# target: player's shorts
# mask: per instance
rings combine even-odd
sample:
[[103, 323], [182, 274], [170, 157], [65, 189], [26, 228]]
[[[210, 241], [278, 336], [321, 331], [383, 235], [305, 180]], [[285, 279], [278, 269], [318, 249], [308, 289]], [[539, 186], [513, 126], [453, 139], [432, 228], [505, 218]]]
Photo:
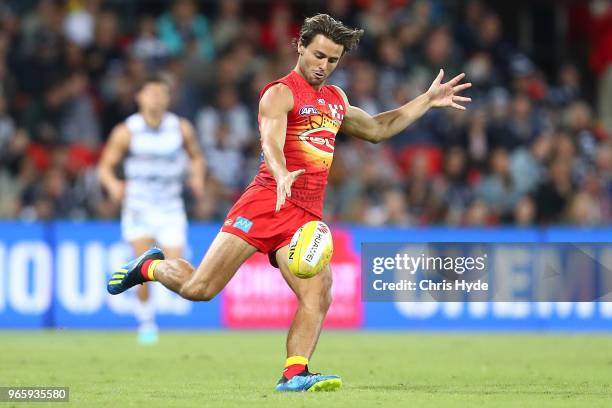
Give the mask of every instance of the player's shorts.
[[122, 237], [126, 241], [130, 242], [139, 239], [147, 238], [155, 240], [158, 245], [167, 248], [183, 248], [186, 242], [187, 224], [187, 218], [184, 210], [165, 211], [156, 208], [150, 209], [125, 208], [125, 206], [122, 211], [121, 222]]
[[274, 255], [277, 250], [290, 243], [295, 231], [308, 221], [319, 220], [319, 217], [287, 200], [282, 207], [279, 212], [275, 212], [277, 196], [276, 191], [257, 185], [251, 185], [234, 205], [229, 212], [221, 230], [240, 237], [263, 253], [268, 254], [273, 266], [277, 266]]

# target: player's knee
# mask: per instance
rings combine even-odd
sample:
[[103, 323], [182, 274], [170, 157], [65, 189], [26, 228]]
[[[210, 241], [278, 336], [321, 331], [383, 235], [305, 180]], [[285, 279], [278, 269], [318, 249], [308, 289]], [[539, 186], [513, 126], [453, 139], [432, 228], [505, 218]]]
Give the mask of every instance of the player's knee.
[[181, 288], [179, 292], [180, 296], [188, 300], [195, 301], [209, 301], [213, 299], [216, 295], [216, 293], [206, 286], [196, 285], [192, 285], [186, 284]]

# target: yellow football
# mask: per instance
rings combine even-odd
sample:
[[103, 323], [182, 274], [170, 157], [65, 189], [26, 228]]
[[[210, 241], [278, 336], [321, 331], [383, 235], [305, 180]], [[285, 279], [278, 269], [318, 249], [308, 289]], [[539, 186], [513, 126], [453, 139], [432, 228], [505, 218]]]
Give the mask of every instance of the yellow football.
[[324, 267], [328, 265], [333, 253], [333, 243], [330, 228], [324, 223], [320, 221], [310, 221], [302, 226], [295, 232], [289, 245], [288, 260], [289, 268], [292, 273], [298, 277], [303, 279], [312, 277], [318, 274]]

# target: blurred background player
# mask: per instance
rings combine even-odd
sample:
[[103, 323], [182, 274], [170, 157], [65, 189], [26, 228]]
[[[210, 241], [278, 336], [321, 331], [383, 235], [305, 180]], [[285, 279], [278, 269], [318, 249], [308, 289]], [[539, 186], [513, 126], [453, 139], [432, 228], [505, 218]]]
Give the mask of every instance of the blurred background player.
[[360, 109], [349, 104], [346, 96], [340, 87], [325, 84], [345, 53], [357, 47], [364, 30], [349, 28], [326, 14], [318, 14], [304, 21], [297, 44], [298, 60], [292, 71], [284, 77], [270, 83], [263, 88], [259, 105], [259, 119], [263, 156], [259, 173], [228, 214], [221, 230], [212, 243], [198, 268], [181, 259], [167, 260], [159, 249], [153, 248], [116, 271], [107, 285], [110, 294], [119, 294], [133, 286], [148, 281], [156, 280], [188, 300], [201, 301], [211, 300], [227, 285], [242, 264], [257, 251], [268, 255], [273, 266], [278, 268], [299, 301], [287, 338], [285, 370], [276, 387], [277, 391], [335, 390], [342, 385], [340, 376], [315, 374], [309, 371], [308, 364], [317, 344], [325, 318], [331, 304], [332, 273], [329, 264], [314, 278], [300, 279], [291, 273], [288, 266], [288, 246], [295, 231], [308, 221], [322, 219], [325, 190], [334, 152], [336, 134], [341, 129], [345, 134], [373, 143], [379, 143], [399, 133], [433, 107], [449, 107], [461, 110], [471, 99], [456, 94], [470, 87], [471, 83], [460, 83], [465, 74], [460, 74], [446, 83], [441, 82], [445, 73], [441, 70], [427, 91], [399, 108], [372, 116]]
[[[196, 197], [202, 197], [204, 189], [205, 162], [192, 126], [189, 121], [167, 111], [170, 100], [170, 85], [161, 75], [147, 78], [136, 96], [138, 111], [114, 128], [99, 163], [99, 174], [101, 182], [113, 201], [122, 202], [121, 225], [123, 239], [130, 243], [137, 257], [153, 245], [160, 245], [169, 259], [182, 257], [186, 238], [187, 220], [182, 196], [184, 176], [188, 171], [187, 157], [190, 161], [189, 185]], [[157, 328], [148, 285], [141, 285], [138, 289], [138, 301], [134, 316], [138, 321], [138, 339], [141, 344], [157, 343]], [[116, 167], [123, 160], [124, 181], [120, 180], [115, 173]]]

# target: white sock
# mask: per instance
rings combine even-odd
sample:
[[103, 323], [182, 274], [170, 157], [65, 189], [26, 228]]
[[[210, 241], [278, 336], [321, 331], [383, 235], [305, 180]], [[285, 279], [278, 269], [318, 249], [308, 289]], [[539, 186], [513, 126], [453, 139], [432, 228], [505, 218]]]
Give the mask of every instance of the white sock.
[[138, 322], [139, 326], [144, 326], [155, 327], [155, 312], [153, 303], [149, 300], [145, 301], [144, 302], [138, 299], [135, 310], [135, 316]]

